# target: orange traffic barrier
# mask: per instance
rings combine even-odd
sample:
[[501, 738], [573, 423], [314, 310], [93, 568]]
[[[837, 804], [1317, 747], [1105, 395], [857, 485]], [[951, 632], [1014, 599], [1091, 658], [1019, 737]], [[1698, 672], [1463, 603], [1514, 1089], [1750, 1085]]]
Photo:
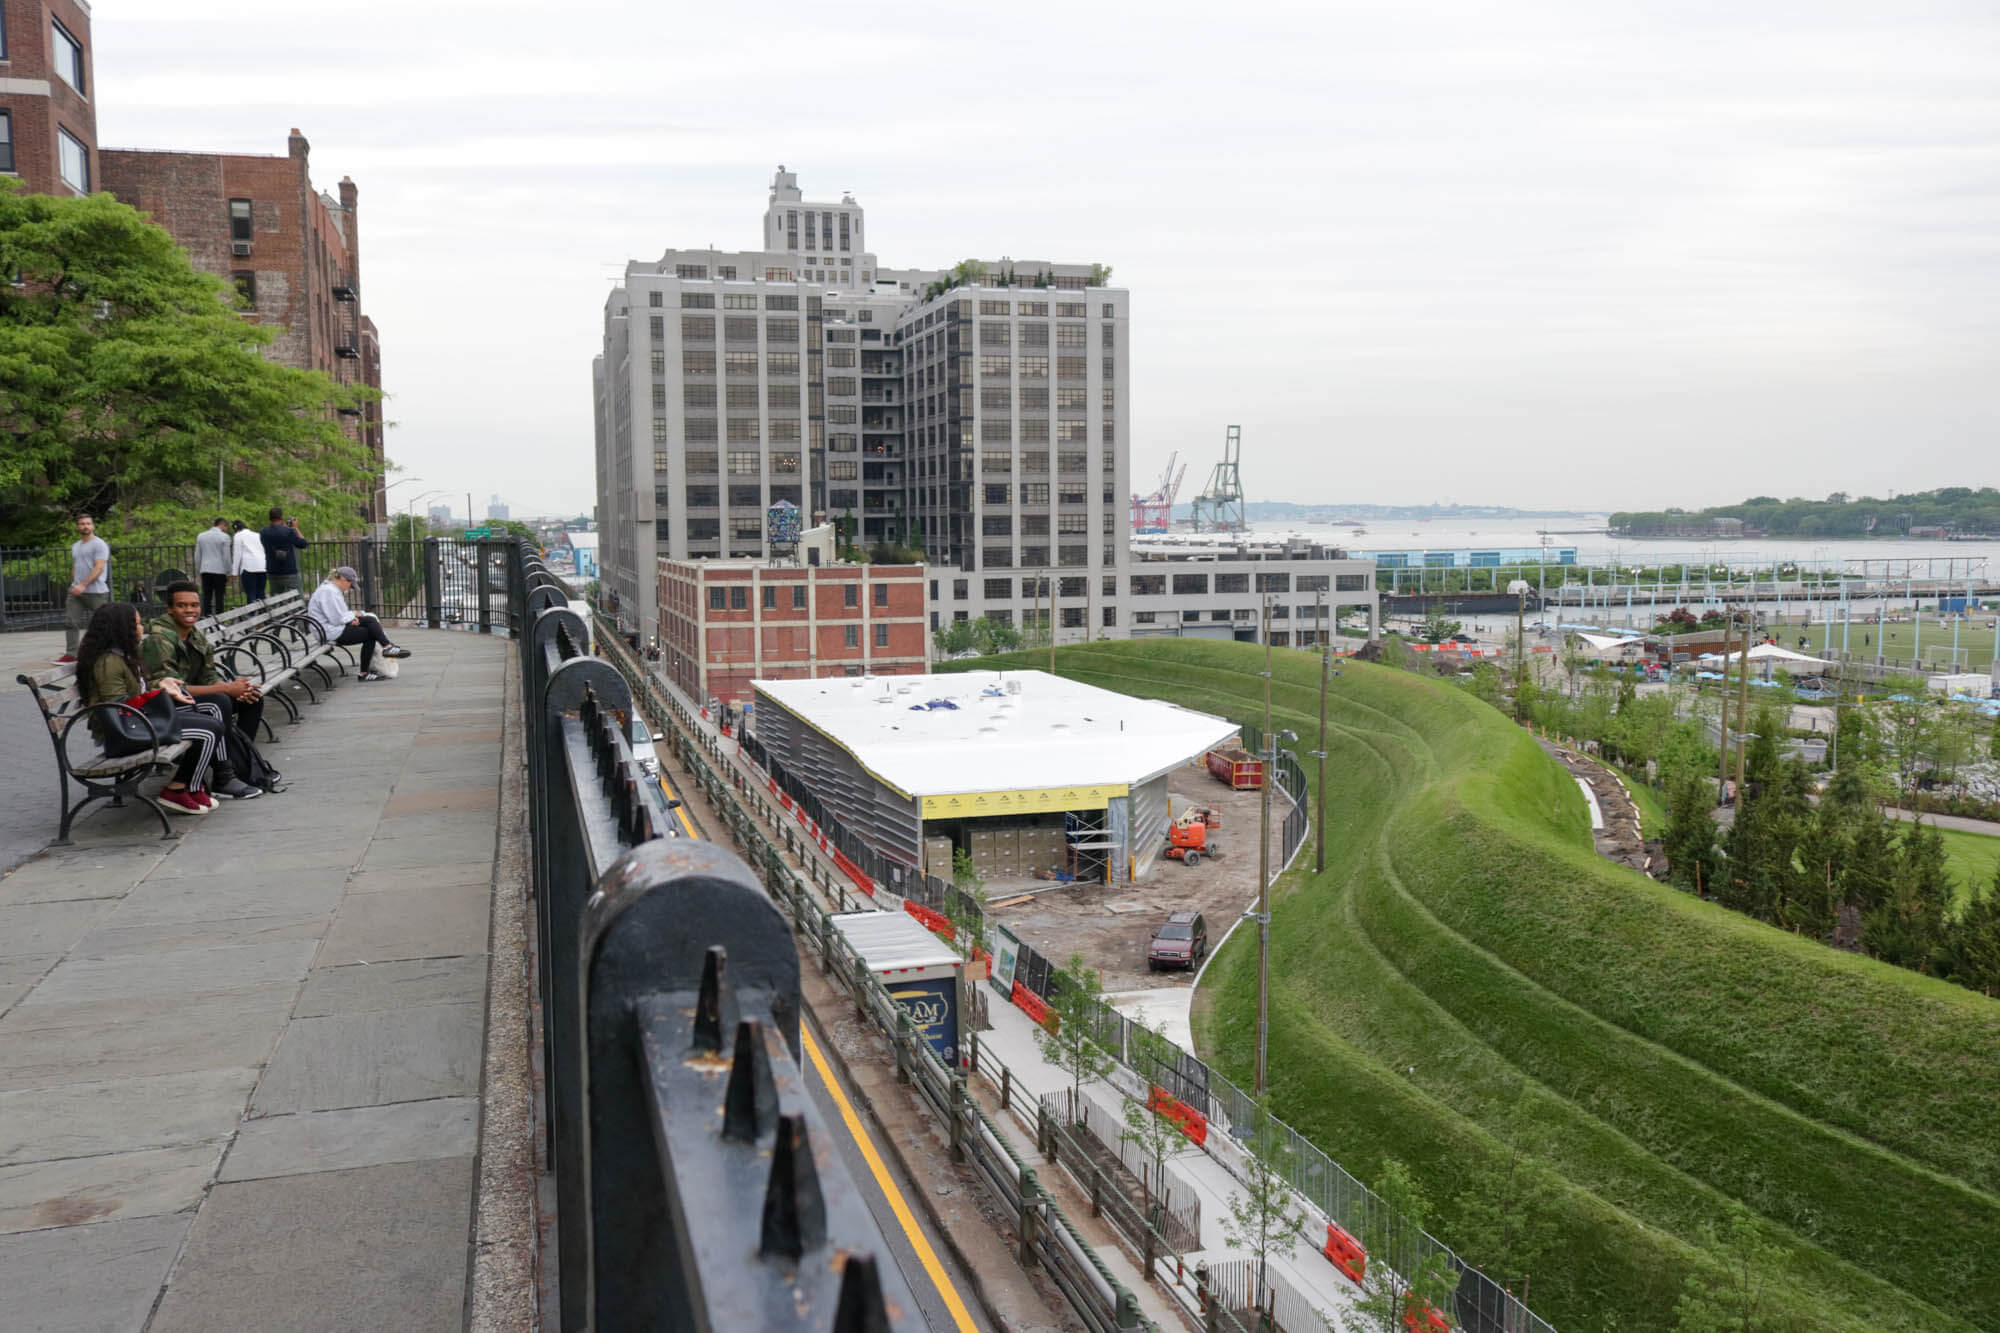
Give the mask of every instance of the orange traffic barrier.
[[1367, 1260], [1367, 1252], [1352, 1235], [1336, 1225], [1329, 1223], [1327, 1227], [1327, 1239], [1322, 1253], [1343, 1273], [1358, 1284], [1364, 1282]]
[[1020, 982], [1015, 981], [1010, 996], [1011, 1002], [1021, 1009], [1039, 1025], [1053, 1032], [1058, 1029], [1059, 1021], [1041, 998]]
[[907, 912], [927, 928], [948, 941], [955, 936], [955, 928], [947, 917], [933, 909], [906, 900], [904, 905]]
[[1404, 1297], [1407, 1303], [1403, 1318], [1404, 1325], [1413, 1333], [1450, 1333], [1451, 1323], [1438, 1311], [1427, 1303], [1416, 1298], [1410, 1292], [1405, 1292]]
[[1208, 1128], [1206, 1117], [1158, 1086], [1151, 1086], [1148, 1104], [1149, 1109], [1176, 1123], [1187, 1138], [1197, 1146], [1205, 1145]]

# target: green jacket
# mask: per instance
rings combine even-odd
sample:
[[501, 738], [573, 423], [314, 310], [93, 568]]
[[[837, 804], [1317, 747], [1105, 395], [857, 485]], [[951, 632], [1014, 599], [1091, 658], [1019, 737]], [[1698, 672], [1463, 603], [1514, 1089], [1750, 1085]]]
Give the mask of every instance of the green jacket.
[[186, 640], [181, 639], [179, 624], [169, 615], [164, 614], [148, 622], [146, 636], [141, 645], [141, 653], [147, 677], [156, 679], [172, 676], [191, 686], [203, 686], [219, 683], [222, 679], [217, 670], [214, 648], [199, 629], [191, 630]]
[[[79, 681], [79, 690], [85, 704], [121, 702], [145, 692], [145, 686], [134, 666], [118, 653], [110, 652], [97, 659], [88, 679]], [[92, 714], [88, 720], [88, 728], [101, 744], [107, 729], [105, 714]]]

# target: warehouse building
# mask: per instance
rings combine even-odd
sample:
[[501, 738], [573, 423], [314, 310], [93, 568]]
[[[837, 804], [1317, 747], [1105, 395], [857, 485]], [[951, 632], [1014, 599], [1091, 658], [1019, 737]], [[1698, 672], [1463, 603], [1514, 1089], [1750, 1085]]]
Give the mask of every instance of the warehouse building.
[[949, 878], [952, 853], [966, 851], [988, 881], [1070, 874], [1080, 879], [1121, 882], [1143, 877], [1164, 846], [1168, 819], [1168, 775], [1238, 734], [1229, 721], [1153, 700], [1135, 698], [1036, 671], [981, 672], [963, 674], [811, 680], [761, 680], [755, 683], [754, 733], [772, 756], [813, 791], [843, 825], [893, 861]]
[[1264, 606], [1269, 605], [1271, 643], [1282, 648], [1325, 645], [1344, 614], [1366, 612], [1370, 640], [1379, 634], [1380, 608], [1375, 565], [1337, 546], [1299, 535], [1205, 534], [1144, 534], [1131, 540], [1129, 581], [1130, 637], [1174, 636], [1257, 642], [1262, 639]]

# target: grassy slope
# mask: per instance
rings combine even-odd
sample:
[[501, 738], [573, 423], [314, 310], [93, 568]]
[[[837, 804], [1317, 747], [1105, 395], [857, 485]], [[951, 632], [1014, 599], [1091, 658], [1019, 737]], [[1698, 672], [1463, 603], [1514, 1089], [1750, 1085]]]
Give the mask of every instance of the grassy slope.
[[1949, 859], [1950, 870], [1959, 880], [1958, 904], [1962, 907], [1977, 897], [1984, 896], [1993, 884], [1996, 864], [2000, 864], [2000, 837], [1987, 836], [1954, 829], [1940, 829]]
[[[1714, 1262], [1690, 1243], [1733, 1197], [1754, 1207], [1785, 1256], [1775, 1274], [1788, 1328], [1964, 1328], [1947, 1310], [1994, 1326], [1995, 1281], [1976, 1257], [1999, 1231], [2000, 1005], [1911, 975], [1824, 950], [1668, 891], [1592, 855], [1579, 793], [1520, 731], [1469, 697], [1408, 675], [1351, 664], [1336, 689], [1327, 875], [1288, 875], [1275, 924], [1273, 1065], [1280, 1110], [1364, 1179], [1386, 1154], [1412, 1161], [1438, 1199], [1487, 1158], [1519, 1097], [1566, 1188], [1551, 1213], [1563, 1272], [1537, 1274], [1534, 1304], [1564, 1328], [1595, 1327], [1610, 1312], [1630, 1327], [1662, 1327], [1685, 1272]], [[1064, 674], [1249, 720], [1259, 705], [1261, 654], [1237, 645], [1177, 642], [1086, 646], [1062, 653]], [[1232, 1076], [1248, 1077], [1240, 1039], [1254, 1012], [1254, 946], [1233, 940], [1209, 973], [1216, 999], [1201, 1022], [1203, 1045]], [[1311, 659], [1280, 653], [1274, 722], [1309, 734], [1318, 674]]]

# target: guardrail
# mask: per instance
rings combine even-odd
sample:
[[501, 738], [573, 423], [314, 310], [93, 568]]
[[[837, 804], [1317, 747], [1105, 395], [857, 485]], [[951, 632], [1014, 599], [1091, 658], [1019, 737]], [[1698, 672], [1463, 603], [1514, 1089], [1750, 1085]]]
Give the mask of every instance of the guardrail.
[[518, 642], [533, 851], [531, 873], [546, 1165], [554, 1186], [553, 1226], [544, 1211], [543, 1283], [553, 1282], [558, 1327], [602, 1333], [670, 1328], [836, 1329], [845, 1333], [920, 1327], [921, 1314], [812, 1103], [800, 1065], [799, 959], [789, 925], [745, 863], [715, 844], [670, 837], [630, 749], [631, 693], [620, 670], [584, 651], [586, 625], [567, 608], [568, 592], [523, 545], [495, 542], [505, 594], [500, 623]]
[[966, 1077], [977, 1068], [991, 1080], [991, 1068], [981, 1069], [974, 1036], [970, 1068], [949, 1068], [911, 1028], [907, 1014], [852, 952], [831, 922], [832, 912], [866, 906], [868, 897], [845, 875], [825, 869], [811, 856], [825, 830], [802, 825], [797, 800], [786, 806], [767, 784], [747, 781], [718, 740], [702, 726], [695, 707], [646, 671], [621, 645], [610, 642], [610, 654], [636, 699], [651, 710], [661, 737], [715, 809], [735, 843], [792, 920], [829, 981], [849, 993], [858, 1010], [893, 1042], [899, 1079], [909, 1084], [945, 1125], [954, 1158], [972, 1165], [1016, 1226], [1018, 1261], [1042, 1266], [1087, 1326], [1100, 1333], [1154, 1327], [1143, 1318], [1133, 1293], [1117, 1280], [977, 1100], [967, 1094]]

